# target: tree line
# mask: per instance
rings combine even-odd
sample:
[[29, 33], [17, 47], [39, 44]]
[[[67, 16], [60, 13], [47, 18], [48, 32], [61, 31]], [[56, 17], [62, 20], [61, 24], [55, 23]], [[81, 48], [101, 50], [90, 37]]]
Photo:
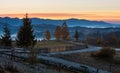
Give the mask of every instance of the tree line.
[[[17, 46], [20, 47], [26, 48], [30, 48], [34, 46], [36, 44], [37, 40], [35, 37], [33, 28], [32, 27], [31, 21], [32, 22], [30, 19], [29, 17], [28, 19], [28, 13], [27, 15], [26, 13], [25, 18], [22, 19], [23, 23], [22, 27], [21, 25], [17, 33], [17, 36], [15, 40]], [[69, 40], [70, 38], [70, 34], [69, 29], [66, 22], [65, 22], [61, 25], [63, 26], [56, 26], [54, 33], [54, 35], [57, 41], [62, 40]], [[12, 40], [10, 30], [8, 26], [6, 25], [5, 25], [4, 29], [4, 33], [2, 36], [1, 34], [0, 41], [1, 46], [10, 47], [12, 47]], [[51, 35], [49, 30], [47, 29], [45, 32], [45, 39], [49, 41], [51, 39]], [[79, 34], [77, 30], [75, 32], [75, 36], [74, 36], [76, 39], [77, 41], [79, 37]]]
[[[60, 41], [58, 40], [69, 40], [70, 38], [70, 33], [67, 25], [65, 21], [62, 25], [63, 26], [56, 26], [54, 33], [54, 35], [56, 39], [56, 40]], [[49, 40], [50, 40], [50, 34], [49, 30], [46, 30], [45, 35], [46, 33], [46, 39]]]
[[[27, 17], [29, 16], [28, 15], [27, 13], [23, 19], [22, 18], [23, 23], [22, 27], [21, 25], [17, 33], [17, 38], [16, 36], [15, 42], [17, 46], [17, 47], [30, 48], [34, 46], [37, 42], [37, 39], [35, 37], [33, 27], [31, 23], [32, 23], [31, 19]], [[92, 37], [88, 35], [86, 39], [86, 42], [89, 44], [97, 45], [102, 46], [111, 45], [119, 47], [119, 41], [114, 33], [113, 33], [109, 35], [105, 35], [104, 37], [99, 34], [101, 33], [97, 33], [98, 36], [96, 37]], [[64, 21], [62, 25], [61, 26], [57, 26], [55, 27], [54, 36], [57, 41], [62, 40], [68, 40], [72, 39], [70, 37], [70, 32], [66, 22]], [[3, 29], [4, 29], [4, 33], [0, 36], [0, 46], [11, 47], [12, 47], [12, 40], [10, 30], [8, 26], [6, 24]], [[51, 38], [51, 34], [49, 30], [47, 29], [46, 28], [45, 35], [45, 40], [49, 41]], [[80, 36], [79, 33], [80, 32], [76, 29], [74, 33], [74, 37], [76, 41], [78, 41]], [[96, 35], [94, 34], [93, 34], [94, 36]], [[106, 39], [107, 37], [107, 41]]]

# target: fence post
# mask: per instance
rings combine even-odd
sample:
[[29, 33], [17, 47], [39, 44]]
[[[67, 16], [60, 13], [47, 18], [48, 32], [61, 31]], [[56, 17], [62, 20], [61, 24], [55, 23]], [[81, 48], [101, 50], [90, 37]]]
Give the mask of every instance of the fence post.
[[109, 68], [110, 73], [111, 71], [112, 63], [111, 65], [110, 63]]
[[12, 48], [11, 53], [11, 60], [15, 60], [15, 50], [16, 49]]
[[96, 73], [99, 73], [99, 70], [98, 67]]

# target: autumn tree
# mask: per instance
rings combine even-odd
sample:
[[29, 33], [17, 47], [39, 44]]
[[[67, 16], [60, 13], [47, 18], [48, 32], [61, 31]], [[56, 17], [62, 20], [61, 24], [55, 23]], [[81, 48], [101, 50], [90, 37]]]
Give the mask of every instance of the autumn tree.
[[66, 23], [67, 22], [64, 22], [61, 27], [61, 34], [62, 40], [68, 40], [69, 39], [69, 35], [70, 35], [68, 27]]
[[79, 39], [79, 34], [78, 30], [75, 30], [75, 34], [74, 37], [76, 40], [77, 42]]
[[31, 46], [32, 44], [32, 46], [35, 45], [36, 41], [35, 39], [35, 35], [32, 33], [34, 32], [31, 24], [31, 20], [28, 18], [28, 14], [27, 13], [25, 18], [23, 18], [23, 24], [20, 28], [17, 34], [17, 38], [16, 41], [18, 46], [21, 47], [27, 48]]
[[56, 40], [60, 40], [61, 36], [61, 27], [60, 26], [56, 26], [55, 30], [54, 35], [56, 39]]
[[51, 32], [47, 29], [45, 33], [45, 38], [48, 40], [50, 40], [51, 37], [50, 33]]
[[7, 25], [5, 25], [4, 29], [4, 33], [1, 37], [1, 45], [7, 47], [11, 47], [12, 45], [12, 41], [10, 31]]

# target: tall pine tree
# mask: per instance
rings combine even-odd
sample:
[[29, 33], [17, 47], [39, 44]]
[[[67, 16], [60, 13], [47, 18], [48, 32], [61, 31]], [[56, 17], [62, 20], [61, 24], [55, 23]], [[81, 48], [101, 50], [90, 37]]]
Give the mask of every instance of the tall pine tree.
[[36, 41], [35, 39], [35, 35], [33, 33], [32, 24], [31, 26], [31, 21], [28, 17], [28, 15], [27, 13], [25, 18], [23, 18], [23, 26], [21, 26], [18, 32], [16, 41], [18, 46], [21, 47], [27, 48], [32, 46], [35, 45]]
[[61, 27], [61, 34], [62, 40], [68, 40], [69, 39], [69, 35], [70, 35], [68, 27], [66, 23], [67, 22], [64, 22]]
[[77, 42], [79, 39], [79, 35], [78, 30], [75, 30], [75, 34], [74, 37]]
[[10, 31], [7, 25], [5, 25], [4, 29], [4, 33], [1, 37], [1, 45], [5, 47], [12, 47], [12, 41]]

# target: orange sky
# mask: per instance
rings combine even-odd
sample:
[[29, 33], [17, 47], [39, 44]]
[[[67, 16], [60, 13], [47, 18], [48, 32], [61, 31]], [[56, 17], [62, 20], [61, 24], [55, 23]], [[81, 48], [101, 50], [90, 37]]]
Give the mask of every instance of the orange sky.
[[33, 17], [49, 19], [63, 19], [74, 18], [83, 19], [96, 20], [101, 21], [101, 20], [110, 22], [119, 23], [120, 25], [120, 0], [0, 0], [0, 17], [13, 17], [11, 18], [16, 17], [23, 18], [25, 13], [27, 12], [29, 13], [29, 17]]
[[[31, 18], [34, 17], [48, 19], [64, 19], [75, 18], [82, 19], [95, 20], [104, 21], [116, 23], [120, 23], [120, 11], [108, 12], [106, 11], [102, 12], [98, 11], [100, 12], [95, 11], [97, 12], [83, 12], [69, 13], [29, 13], [29, 17]], [[23, 18], [25, 14], [21, 13], [16, 13], [18, 14], [0, 14], [0, 17], [8, 17], [8, 16], [13, 18], [18, 17], [19, 18]]]

